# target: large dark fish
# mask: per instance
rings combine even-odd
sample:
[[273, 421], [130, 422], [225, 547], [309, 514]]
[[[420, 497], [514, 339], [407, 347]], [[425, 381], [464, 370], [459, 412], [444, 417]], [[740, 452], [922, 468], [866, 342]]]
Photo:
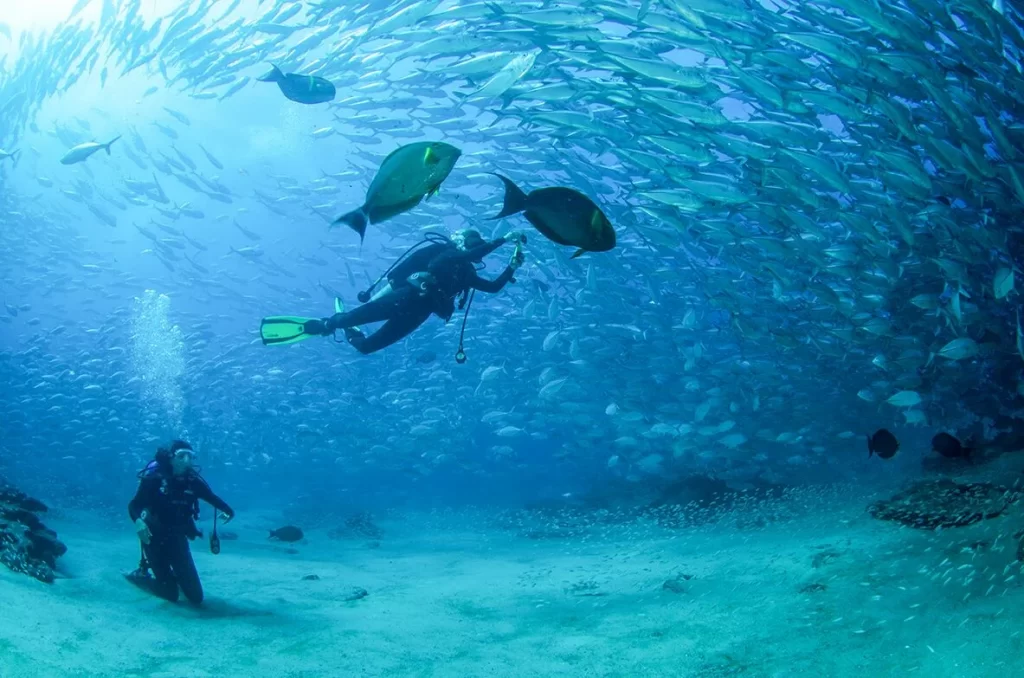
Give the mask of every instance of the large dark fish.
[[493, 174], [503, 181], [505, 188], [504, 203], [501, 211], [493, 220], [521, 212], [532, 225], [547, 238], [555, 243], [578, 248], [571, 258], [575, 258], [586, 252], [602, 252], [612, 250], [616, 244], [616, 236], [613, 226], [597, 205], [584, 195], [573, 189], [564, 187], [553, 187], [537, 189], [527, 194], [509, 179], [501, 175]]
[[323, 78], [292, 73], [288, 74], [283, 73], [277, 66], [272, 64], [273, 69], [271, 73], [257, 80], [261, 82], [276, 82], [284, 96], [290, 100], [299, 103], [308, 105], [330, 102], [335, 98], [336, 90], [331, 82]]
[[297, 542], [303, 539], [304, 535], [303, 531], [299, 528], [294, 526], [287, 526], [271, 531], [268, 538], [290, 543]]
[[967, 458], [971, 455], [972, 450], [963, 446], [960, 440], [948, 433], [942, 432], [933, 437], [931, 443], [933, 451], [946, 458]]
[[869, 459], [873, 454], [885, 459], [890, 459], [895, 456], [899, 449], [900, 443], [892, 433], [885, 429], [880, 429], [873, 434], [867, 437], [867, 443], [869, 451]]

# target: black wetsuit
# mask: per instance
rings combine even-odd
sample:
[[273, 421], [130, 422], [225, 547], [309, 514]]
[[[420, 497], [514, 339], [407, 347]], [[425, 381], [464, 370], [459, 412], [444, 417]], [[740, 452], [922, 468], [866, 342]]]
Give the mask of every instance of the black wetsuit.
[[189, 601], [195, 604], [202, 602], [204, 593], [193, 561], [188, 541], [201, 535], [193, 521], [198, 514], [198, 500], [203, 500], [231, 517], [234, 513], [230, 506], [214, 493], [199, 475], [191, 471], [179, 477], [153, 463], [144, 472], [136, 494], [127, 507], [133, 523], [139, 518], [143, 510], [147, 511], [146, 521], [151, 533], [150, 544], [143, 548], [154, 578], [138, 581], [157, 595], [173, 602], [178, 601], [179, 587]]
[[[509, 266], [493, 281], [478, 276], [474, 263], [496, 250], [507, 241], [499, 239], [464, 252], [451, 244], [432, 244], [415, 251], [391, 271], [388, 277], [392, 290], [387, 294], [348, 312], [336, 314], [327, 320], [327, 330], [345, 329], [348, 340], [360, 353], [369, 354], [387, 347], [407, 336], [421, 325], [434, 313], [448, 322], [455, 311], [455, 297], [471, 289], [493, 294], [501, 291], [514, 275], [514, 270]], [[418, 273], [430, 273], [431, 283], [426, 291], [409, 283], [407, 278]], [[349, 329], [360, 325], [383, 321], [384, 325], [369, 337]]]

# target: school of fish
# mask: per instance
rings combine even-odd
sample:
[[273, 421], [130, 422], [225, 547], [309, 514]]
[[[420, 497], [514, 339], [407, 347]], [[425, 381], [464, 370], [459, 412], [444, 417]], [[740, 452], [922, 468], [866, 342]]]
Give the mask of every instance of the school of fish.
[[[451, 464], [478, 471], [495, 462], [518, 465], [539, 441], [563, 463], [635, 479], [691, 473], [782, 480], [818, 467], [839, 475], [864, 462], [864, 436], [877, 428], [919, 427], [924, 452], [932, 429], [950, 429], [1020, 408], [1024, 341], [1018, 312], [1024, 196], [1024, 34], [1020, 14], [1003, 0], [775, 2], [728, 0], [585, 0], [578, 3], [428, 0], [356, 4], [339, 0], [182, 0], [161, 16], [140, 0], [82, 0], [54, 30], [19, 34], [0, 22], [0, 367], [5, 431], [0, 449], [138, 464], [140, 441], [164, 440], [172, 427], [164, 412], [147, 410], [130, 360], [134, 299], [150, 288], [169, 295], [184, 357], [181, 385], [189, 430], [221, 459], [254, 471], [276, 462], [393, 468], [425, 475]], [[521, 188], [520, 210], [548, 187], [571, 187], [592, 202], [615, 236], [584, 253], [533, 237], [517, 285], [474, 306], [466, 328], [468, 364], [453, 363], [458, 327], [433, 321], [399, 345], [369, 359], [327, 342], [315, 349], [262, 351], [256, 333], [259, 316], [300, 308], [322, 317], [335, 296], [350, 299], [426, 231], [474, 227], [487, 237], [528, 225], [520, 214], [498, 221], [504, 190], [493, 174]], [[417, 141], [448, 143], [462, 152], [438, 194], [356, 236], [329, 223], [364, 202], [374, 173], [393, 150]], [[281, 125], [248, 126], [248, 116], [269, 115]]]

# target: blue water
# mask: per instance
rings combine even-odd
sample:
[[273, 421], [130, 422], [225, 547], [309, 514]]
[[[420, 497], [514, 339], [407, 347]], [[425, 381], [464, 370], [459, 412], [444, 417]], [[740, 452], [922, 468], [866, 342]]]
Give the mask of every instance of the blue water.
[[[7, 0], [0, 19], [0, 476], [51, 506], [48, 522], [69, 545], [57, 583], [43, 593], [6, 571], [0, 589], [37, 614], [68, 615], [68, 589], [95, 618], [129, 629], [131, 605], [146, 605], [149, 633], [163, 633], [168, 607], [125, 591], [116, 572], [134, 566], [136, 545], [124, 507], [157, 448], [178, 437], [193, 443], [204, 478], [238, 510], [238, 540], [219, 561], [202, 553], [214, 614], [180, 619], [213, 623], [234, 642], [212, 672], [166, 658], [181, 649], [179, 637], [131, 675], [226, 675], [294, 650], [296, 675], [471, 675], [489, 670], [460, 629], [470, 625], [512, 653], [496, 663], [503, 675], [901, 675], [1012, 675], [1019, 649], [1010, 609], [1017, 607], [1017, 511], [948, 533], [921, 532], [870, 519], [864, 507], [922, 479], [1017, 486], [1024, 341], [1019, 320], [1020, 222], [1024, 185], [1020, 12], [1007, 2], [652, 2], [508, 3], [255, 0], [58, 0], [23, 6]], [[359, 293], [428, 232], [445, 235], [468, 227], [491, 239], [522, 229], [526, 263], [501, 293], [476, 295], [465, 323], [465, 365], [455, 361], [464, 314], [432, 319], [394, 346], [365, 357], [341, 340], [316, 337], [285, 347], [262, 345], [259, 321], [268, 316], [328, 317], [337, 297], [351, 310]], [[324, 580], [366, 579], [383, 607], [320, 608], [290, 620], [305, 633], [337, 636], [392, 609], [399, 627], [434, 620], [445, 629], [448, 668], [414, 669], [429, 652], [430, 630], [409, 631], [408, 657], [387, 665], [281, 646], [256, 632], [266, 651], [252, 650], [230, 619], [306, 600], [287, 583], [325, 563]], [[462, 152], [437, 194], [358, 234], [335, 219], [359, 207], [388, 154], [417, 141], [444, 141]], [[586, 195], [615, 228], [615, 249], [572, 257], [578, 245], [549, 240], [521, 214], [500, 220], [502, 185], [491, 173], [505, 174], [526, 191], [560, 185]], [[112, 636], [80, 629], [81, 641], [64, 664], [34, 659], [48, 647], [22, 634], [0, 646], [17, 658], [15, 675], [121, 674]], [[786, 646], [776, 664], [759, 651], [793, 639], [746, 624], [770, 609], [757, 595], [778, 596], [789, 624], [838, 649], [834, 662]], [[639, 618], [660, 619], [644, 643], [689, 619], [718, 614], [733, 646], [708, 629], [690, 629], [672, 650], [651, 646], [649, 658], [615, 649]], [[328, 531], [357, 513], [382, 522], [391, 570], [376, 570], [378, 547], [337, 543]], [[335, 100], [311, 106], [291, 101], [266, 76], [272, 66], [333, 83]], [[304, 525], [308, 539], [296, 553], [267, 548], [265, 531], [286, 524]], [[686, 600], [658, 598], [689, 561], [704, 587]], [[949, 461], [931, 448], [936, 432], [953, 433], [974, 456]], [[867, 454], [865, 436], [890, 429], [901, 445], [892, 459]], [[952, 640], [963, 617], [989, 650], [988, 664]], [[929, 631], [907, 630], [915, 601], [935, 602]], [[480, 276], [495, 279], [510, 261], [511, 244], [486, 257]], [[647, 509], [665, 504], [694, 519], [667, 526]], [[808, 564], [826, 546], [840, 565], [824, 574]], [[71, 148], [112, 142], [91, 154], [67, 165]], [[507, 638], [509, 618], [534, 619]], [[550, 666], [510, 659], [551, 655]], [[557, 622], [529, 612], [558, 608]], [[879, 599], [857, 597], [859, 580]], [[394, 592], [419, 581], [405, 602]]]

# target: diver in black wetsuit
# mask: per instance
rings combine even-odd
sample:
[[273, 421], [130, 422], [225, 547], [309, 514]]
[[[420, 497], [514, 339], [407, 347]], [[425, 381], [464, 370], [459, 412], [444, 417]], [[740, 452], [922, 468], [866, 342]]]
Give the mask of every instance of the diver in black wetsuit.
[[203, 590], [190, 551], [189, 541], [201, 535], [195, 524], [199, 509], [198, 502], [202, 500], [214, 506], [225, 524], [235, 516], [231, 507], [214, 493], [193, 467], [194, 451], [187, 442], [175, 440], [169, 448], [161, 448], [152, 462], [141, 472], [138, 490], [128, 506], [129, 515], [135, 524], [143, 550], [143, 559], [139, 569], [127, 576], [130, 581], [169, 601], [177, 602], [180, 589], [191, 603], [198, 604], [203, 601]]
[[[344, 330], [346, 338], [361, 354], [370, 354], [387, 347], [407, 336], [434, 314], [448, 322], [455, 312], [455, 297], [477, 290], [488, 293], [497, 293], [503, 289], [523, 262], [523, 256], [518, 247], [506, 268], [494, 281], [478, 276], [475, 264], [507, 242], [521, 242], [525, 238], [519, 231], [487, 243], [476, 230], [466, 229], [453, 233], [450, 242], [436, 242], [411, 253], [387, 274], [388, 283], [366, 303], [356, 309], [306, 323], [305, 331], [310, 334], [332, 335], [338, 329]], [[384, 322], [382, 327], [368, 337], [355, 328], [365, 323]]]

